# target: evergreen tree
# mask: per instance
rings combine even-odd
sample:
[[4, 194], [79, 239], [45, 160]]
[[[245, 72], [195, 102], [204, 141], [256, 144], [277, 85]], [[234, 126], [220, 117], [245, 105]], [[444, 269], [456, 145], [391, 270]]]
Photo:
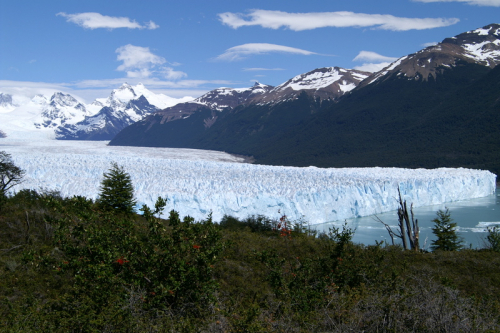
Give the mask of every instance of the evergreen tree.
[[101, 206], [106, 209], [113, 209], [127, 213], [132, 213], [135, 204], [133, 184], [132, 184], [130, 175], [125, 172], [124, 168], [113, 162], [110, 170], [106, 173], [104, 173], [104, 177], [101, 183], [100, 193], [98, 201]]
[[489, 227], [487, 228], [488, 232], [487, 238], [488, 244], [488, 248], [496, 252], [500, 252], [500, 228], [497, 226], [493, 227]]
[[437, 217], [431, 221], [435, 223], [435, 225], [432, 229], [433, 233], [436, 235], [437, 239], [432, 242], [431, 249], [434, 251], [438, 250], [447, 251], [453, 251], [458, 250], [462, 248], [462, 238], [458, 236], [455, 229], [457, 224], [453, 222], [452, 223], [453, 219], [451, 219], [449, 210], [447, 207], [446, 211], [440, 210], [437, 213]]

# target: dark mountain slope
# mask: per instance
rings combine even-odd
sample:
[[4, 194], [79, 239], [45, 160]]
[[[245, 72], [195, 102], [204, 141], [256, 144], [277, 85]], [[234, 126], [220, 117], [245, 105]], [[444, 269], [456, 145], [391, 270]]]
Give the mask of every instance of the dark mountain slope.
[[315, 100], [304, 91], [295, 100], [291, 100], [272, 105], [260, 105], [254, 104], [249, 106], [237, 108], [222, 115], [219, 121], [206, 131], [197, 143], [196, 148], [223, 150], [227, 152], [248, 155], [252, 155], [263, 146], [273, 142], [282, 137], [282, 133], [302, 126], [315, 113], [334, 103], [327, 100], [320, 101], [319, 98]]
[[206, 119], [211, 119], [220, 115], [223, 111], [217, 111], [205, 106], [198, 106], [195, 112], [183, 119], [174, 121], [169, 121], [165, 119], [165, 115], [161, 113], [154, 114], [125, 128], [115, 136], [109, 145], [137, 146], [160, 147], [183, 148], [201, 148], [196, 146], [205, 132], [206, 128]]
[[444, 68], [442, 73], [424, 82], [393, 76], [379, 83], [374, 83], [354, 92], [326, 111], [314, 115], [310, 121], [283, 134], [280, 138], [253, 152], [258, 163], [295, 165], [300, 166], [314, 165], [323, 167], [368, 166], [433, 167], [467, 167], [488, 169], [496, 172], [500, 171], [500, 67], [491, 70], [487, 67], [473, 64], [459, 63], [455, 68]]
[[[222, 150], [233, 153], [250, 155], [262, 145], [279, 137], [283, 131], [299, 126], [314, 113], [329, 106], [333, 102], [326, 100], [322, 101], [316, 100], [304, 92], [292, 101], [287, 101], [275, 104], [240, 106], [233, 109], [228, 109], [221, 111], [215, 111], [206, 107], [199, 109], [188, 117], [180, 120], [166, 122], [162, 114], [152, 115], [124, 129], [111, 141], [109, 145], [132, 145], [158, 147], [190, 148]], [[217, 122], [206, 121], [213, 118], [218, 118]]]

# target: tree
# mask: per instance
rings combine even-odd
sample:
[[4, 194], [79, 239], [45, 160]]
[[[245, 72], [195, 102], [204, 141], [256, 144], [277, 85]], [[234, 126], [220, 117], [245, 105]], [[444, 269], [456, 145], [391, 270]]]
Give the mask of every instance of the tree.
[[21, 183], [23, 178], [25, 174], [25, 171], [15, 165], [11, 158], [11, 155], [4, 151], [0, 151], [0, 197], [3, 197], [10, 188]]
[[488, 232], [487, 238], [488, 244], [488, 248], [496, 252], [500, 252], [500, 227], [496, 226], [494, 227], [489, 227], [487, 228]]
[[432, 229], [433, 233], [436, 235], [437, 239], [432, 241], [431, 249], [434, 251], [438, 250], [447, 251], [453, 251], [458, 250], [462, 248], [462, 238], [458, 236], [455, 229], [457, 224], [451, 221], [453, 221], [450, 216], [451, 215], [448, 208], [446, 208], [446, 211], [438, 210], [436, 218], [431, 221], [435, 223], [435, 225]]
[[106, 209], [113, 209], [127, 213], [132, 213], [136, 202], [134, 198], [134, 190], [130, 175], [126, 173], [123, 167], [114, 162], [113, 162], [110, 170], [106, 173], [104, 173], [104, 177], [101, 183], [100, 194], [98, 200], [99, 204]]

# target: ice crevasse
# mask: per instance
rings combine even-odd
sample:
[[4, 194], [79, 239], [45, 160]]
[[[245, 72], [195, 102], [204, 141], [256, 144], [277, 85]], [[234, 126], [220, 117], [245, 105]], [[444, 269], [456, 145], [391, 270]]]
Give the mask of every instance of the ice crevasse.
[[63, 196], [82, 195], [91, 198], [97, 198], [103, 174], [115, 161], [131, 175], [139, 208], [143, 204], [153, 207], [158, 196], [168, 197], [167, 210], [174, 209], [184, 216], [189, 215], [198, 220], [206, 218], [210, 211], [217, 222], [226, 214], [240, 218], [259, 214], [275, 218], [285, 213], [291, 221], [301, 218], [310, 223], [314, 224], [375, 214], [398, 209], [398, 187], [406, 201], [418, 207], [487, 196], [495, 192], [496, 176], [488, 171], [458, 168], [422, 169], [380, 168], [333, 168], [325, 169], [313, 167], [300, 168], [296, 167], [270, 166], [196, 160], [167, 159], [147, 157], [121, 156], [113, 153], [93, 155], [89, 154], [55, 154], [30, 152], [13, 155], [14, 162], [26, 171], [25, 181], [14, 189], [30, 188], [60, 191]]

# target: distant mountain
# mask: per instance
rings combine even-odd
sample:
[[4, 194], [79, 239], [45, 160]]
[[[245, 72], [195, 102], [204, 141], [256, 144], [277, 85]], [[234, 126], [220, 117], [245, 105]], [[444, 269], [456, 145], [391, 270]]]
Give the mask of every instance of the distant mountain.
[[[307, 105], [301, 112], [308, 116], [322, 104], [333, 102], [356, 87], [362, 80], [368, 77], [370, 73], [354, 70], [349, 70], [337, 67], [329, 67], [316, 69], [307, 73], [299, 75], [276, 87], [255, 83], [254, 87], [237, 89], [227, 88], [221, 88], [213, 90], [191, 102], [178, 104], [174, 106], [157, 112], [143, 119], [136, 127], [140, 133], [132, 133], [134, 129], [129, 129], [113, 139], [110, 144], [123, 145], [138, 145], [180, 147], [192, 146], [197, 139], [205, 134], [204, 130], [210, 128], [220, 119], [224, 119], [224, 124], [230, 125], [231, 121], [236, 121], [239, 117], [231, 117], [230, 115], [238, 113], [243, 108], [260, 109], [265, 113], [269, 113], [268, 108], [285, 111], [289, 102], [311, 98], [316, 106]], [[294, 117], [285, 114], [281, 115], [281, 112], [274, 112], [271, 118], [276, 120], [275, 125], [284, 124], [280, 116], [288, 117], [288, 122], [304, 118], [302, 116]], [[259, 119], [251, 121], [243, 120], [250, 128], [259, 123]], [[255, 118], [259, 112], [254, 111], [251, 115]], [[263, 115], [265, 119], [270, 118]]]
[[160, 109], [149, 102], [144, 95], [154, 95], [141, 84], [134, 87], [124, 83], [120, 88], [113, 90], [107, 99], [99, 99], [93, 102], [91, 106], [99, 108], [98, 112], [90, 115], [86, 115], [84, 119], [76, 123], [59, 126], [55, 131], [57, 139], [96, 140], [110, 140], [122, 129], [131, 124], [141, 119], [147, 114], [152, 113]]
[[97, 114], [90, 116], [75, 124], [67, 124], [56, 129], [56, 139], [93, 140], [108, 140], [112, 138], [121, 130], [127, 126], [139, 120], [146, 114], [156, 112], [158, 108], [150, 104], [142, 94], [139, 98], [130, 100], [128, 103], [120, 105], [113, 103], [109, 106], [103, 106]]
[[335, 100], [352, 90], [362, 81], [371, 75], [372, 73], [355, 70], [344, 69], [339, 67], [327, 67], [325, 68], [319, 68], [304, 74], [298, 75], [284, 83], [278, 86], [254, 101], [261, 103], [278, 103], [287, 100], [297, 98], [303, 92], [315, 99], [325, 100], [323, 99]]
[[219, 112], [227, 109], [231, 109], [240, 105], [245, 105], [262, 95], [270, 91], [273, 87], [256, 82], [251, 88], [221, 88], [215, 89], [189, 102], [181, 103], [175, 105], [156, 112], [154, 116], [156, 122], [158, 118], [161, 124], [173, 121], [185, 119], [198, 112], [208, 112], [207, 117], [200, 120], [200, 125], [206, 127], [210, 127], [217, 119]]
[[56, 128], [67, 123], [73, 123], [91, 114], [82, 103], [78, 102], [75, 98], [68, 94], [64, 94], [60, 92], [56, 92], [52, 96], [49, 101], [43, 96], [38, 96], [37, 101], [42, 107], [42, 111], [35, 121], [34, 125], [37, 128]]
[[0, 93], [0, 112], [8, 112], [13, 110], [16, 106], [13, 102], [12, 95], [8, 94]]
[[500, 24], [491, 24], [484, 27], [463, 33], [453, 37], [444, 39], [441, 43], [425, 48], [418, 52], [402, 57], [386, 68], [372, 76], [370, 79], [364, 81], [360, 86], [361, 87], [379, 80], [383, 78], [389, 78], [393, 74], [401, 75], [409, 79], [420, 79], [425, 81], [432, 77], [435, 79], [437, 74], [442, 72], [447, 68], [453, 67], [460, 63], [472, 63], [493, 68], [500, 63]]
[[[222, 150], [230, 153], [252, 155], [257, 163], [302, 166], [338, 167], [357, 166], [439, 167], [443, 166], [480, 168], [500, 173], [500, 66], [496, 66], [500, 60], [500, 25], [493, 24], [444, 40], [440, 43], [399, 59], [383, 70], [368, 77], [336, 99], [322, 98], [311, 89], [288, 89], [294, 98], [265, 99], [280, 87], [301, 85], [300, 77], [309, 78], [308, 72], [261, 95], [259, 100], [215, 113], [209, 109], [168, 122], [157, 113], [149, 116], [119, 132], [109, 144], [178, 147]], [[198, 125], [211, 117], [218, 117], [209, 127]], [[351, 87], [345, 80], [339, 87]], [[315, 75], [320, 76], [321, 70]]]
[[173, 105], [193, 99], [189, 97], [180, 99], [171, 98], [162, 94], [156, 94], [148, 90], [141, 84], [131, 86], [125, 83], [120, 87], [112, 91], [108, 98], [99, 98], [90, 104], [84, 104], [68, 94], [57, 92], [50, 96], [37, 95], [30, 99], [18, 97], [16, 102], [16, 96], [0, 93], [0, 130], [6, 133], [25, 138], [29, 136], [35, 137], [39, 134], [53, 138], [62, 139], [95, 140], [109, 140], [120, 130], [148, 114]]

